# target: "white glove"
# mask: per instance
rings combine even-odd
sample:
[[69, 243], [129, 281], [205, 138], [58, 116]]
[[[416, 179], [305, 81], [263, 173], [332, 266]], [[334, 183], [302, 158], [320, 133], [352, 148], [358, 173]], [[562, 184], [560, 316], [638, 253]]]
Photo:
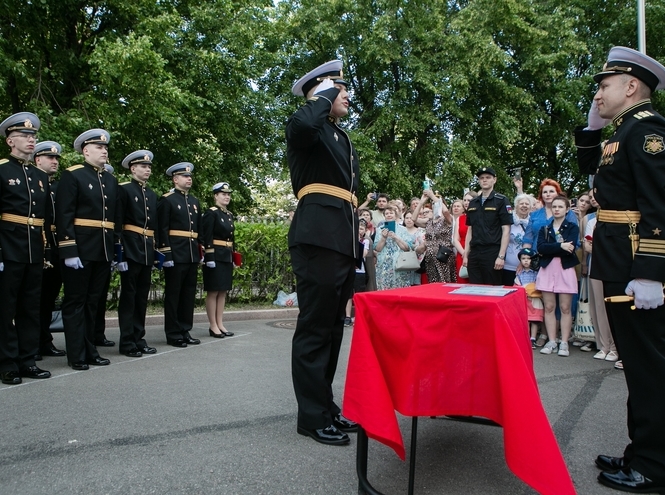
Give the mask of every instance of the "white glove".
[[65, 265], [70, 268], [77, 269], [82, 268], [84, 267], [79, 257], [71, 257], [73, 258], [69, 258], [65, 259]]
[[1, 273], [4, 269], [4, 262], [0, 262], [0, 271]]
[[639, 309], [655, 309], [664, 304], [663, 286], [662, 282], [645, 279], [635, 279], [630, 281], [625, 290], [626, 295], [634, 295], [634, 299], [635, 307]]
[[598, 108], [595, 100], [594, 100], [588, 114], [588, 125], [584, 130], [597, 130], [601, 129], [605, 127], [611, 123], [611, 119], [606, 119], [602, 118], [599, 114]]
[[174, 262], [172, 261], [165, 261], [162, 266], [165, 268], [169, 268], [174, 266]]
[[318, 86], [315, 90], [313, 94], [317, 94], [328, 89], [330, 89], [334, 87], [334, 83], [332, 79], [324, 79]]
[[128, 263], [126, 262], [121, 262], [117, 264], [117, 267], [116, 267], [119, 272], [124, 272], [128, 270]]
[[215, 268], [216, 266], [216, 265], [215, 261], [210, 261], [205, 263], [208, 268]]

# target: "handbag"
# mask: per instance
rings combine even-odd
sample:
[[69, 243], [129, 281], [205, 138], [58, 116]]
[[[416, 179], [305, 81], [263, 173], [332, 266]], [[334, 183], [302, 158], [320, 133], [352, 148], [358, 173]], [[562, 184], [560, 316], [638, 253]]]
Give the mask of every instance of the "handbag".
[[442, 263], [447, 263], [448, 260], [450, 256], [453, 252], [452, 249], [444, 245], [440, 245], [438, 251], [436, 255], [437, 260], [438, 260]]
[[578, 304], [574, 329], [574, 337], [581, 340], [588, 341], [595, 341], [595, 337], [594, 326], [589, 309], [588, 288], [588, 277], [582, 277], [581, 282]]
[[400, 251], [397, 257], [395, 265], [395, 271], [414, 271], [420, 268], [420, 262], [418, 261], [417, 254], [412, 250], [407, 251]]

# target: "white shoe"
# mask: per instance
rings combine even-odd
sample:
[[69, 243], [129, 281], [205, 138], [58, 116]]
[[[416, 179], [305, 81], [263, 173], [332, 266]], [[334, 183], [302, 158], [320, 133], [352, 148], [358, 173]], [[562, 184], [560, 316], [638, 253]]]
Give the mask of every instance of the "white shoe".
[[559, 344], [558, 356], [568, 357], [569, 355], [569, 349], [568, 342], [561, 342], [560, 346]]
[[549, 355], [553, 353], [551, 352], [556, 352], [557, 348], [557, 343], [553, 341], [549, 341], [540, 351], [541, 354], [544, 354]]
[[605, 359], [607, 355], [604, 351], [600, 350], [593, 356], [594, 359], [603, 360]]
[[604, 359], [607, 361], [614, 362], [618, 361], [619, 359], [618, 353], [615, 351], [610, 351], [605, 357]]

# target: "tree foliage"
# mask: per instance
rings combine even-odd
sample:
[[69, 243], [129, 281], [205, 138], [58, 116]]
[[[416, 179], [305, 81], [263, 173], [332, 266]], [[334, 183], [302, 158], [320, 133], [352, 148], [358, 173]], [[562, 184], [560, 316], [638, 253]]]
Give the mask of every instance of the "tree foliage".
[[[343, 59], [352, 94], [352, 113], [346, 124], [361, 158], [361, 197], [375, 189], [406, 198], [418, 192], [425, 174], [434, 179], [435, 187], [450, 197], [460, 196], [463, 188], [473, 184], [473, 171], [488, 164], [499, 170], [499, 190], [511, 192], [510, 170], [521, 166], [526, 188], [533, 190], [544, 176], [558, 179], [570, 193], [585, 186], [586, 180], [577, 173], [571, 129], [583, 123], [595, 88], [591, 77], [602, 65], [612, 45], [636, 46], [635, 1], [569, 0], [283, 0], [279, 2], [264, 0], [31, 0], [24, 2], [0, 1], [0, 116], [19, 111], [35, 111], [43, 122], [40, 139], [54, 139], [65, 145], [64, 165], [72, 165], [82, 158], [70, 148], [75, 136], [90, 127], [104, 127], [112, 133], [111, 160], [117, 171], [124, 155], [142, 147], [155, 152], [153, 187], [161, 193], [171, 186], [162, 171], [177, 161], [191, 161], [196, 165], [194, 193], [209, 204], [211, 186], [222, 179], [232, 183], [235, 213], [258, 212], [270, 207], [255, 204], [255, 198], [271, 197], [270, 184], [286, 178], [284, 122], [303, 101], [290, 95], [290, 84], [315, 65], [337, 57]], [[665, 3], [647, 1], [647, 44], [650, 55], [665, 61]], [[656, 108], [665, 108], [664, 96], [654, 96]]]

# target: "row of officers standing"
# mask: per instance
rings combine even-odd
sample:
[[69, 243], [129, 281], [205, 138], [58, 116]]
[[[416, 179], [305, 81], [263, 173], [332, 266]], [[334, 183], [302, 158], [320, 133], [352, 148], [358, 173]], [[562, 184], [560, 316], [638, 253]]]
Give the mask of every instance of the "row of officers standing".
[[[164, 307], [166, 342], [176, 347], [200, 344], [190, 334], [193, 322], [198, 266], [203, 261], [204, 287], [208, 292], [207, 311], [212, 316], [210, 334], [216, 337], [230, 336], [221, 322], [226, 294], [232, 284], [234, 228], [233, 217], [227, 208], [232, 190], [225, 181], [213, 186], [216, 205], [202, 213], [199, 200], [191, 195], [193, 164], [182, 162], [169, 167], [165, 173], [173, 179], [173, 188], [160, 198], [146, 184], [151, 174], [153, 155], [149, 150], [138, 150], [126, 156], [121, 165], [131, 172], [131, 180], [120, 184], [107, 168], [110, 134], [102, 129], [90, 129], [76, 138], [73, 148], [84, 156], [84, 163], [69, 167], [55, 180], [62, 148], [60, 144], [50, 141], [37, 143], [36, 134], [40, 127], [38, 116], [21, 111], [0, 123], [0, 131], [10, 149], [9, 157], [0, 161], [0, 354], [0, 380], [6, 384], [19, 384], [24, 377], [38, 379], [48, 378], [52, 375], [35, 364], [41, 355], [67, 356], [69, 366], [76, 370], [88, 370], [90, 365], [106, 366], [111, 362], [99, 354], [97, 347], [114, 344], [95, 332], [95, 320], [106, 300], [112, 266], [120, 271], [121, 285], [119, 305], [120, 353], [132, 357], [157, 353], [145, 340], [145, 321], [152, 269], [163, 267], [165, 280]], [[55, 348], [50, 332], [51, 314], [62, 286], [64, 290], [62, 312], [67, 352]]]

